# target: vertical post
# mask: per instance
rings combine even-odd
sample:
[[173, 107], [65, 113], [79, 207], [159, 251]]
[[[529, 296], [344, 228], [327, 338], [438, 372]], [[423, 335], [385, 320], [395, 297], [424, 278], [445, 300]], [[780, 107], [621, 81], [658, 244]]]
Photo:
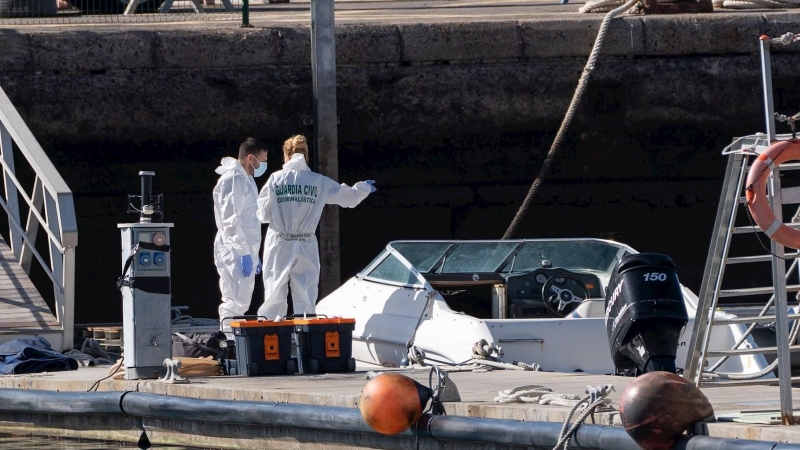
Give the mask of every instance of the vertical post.
[[[773, 283], [775, 294], [776, 334], [779, 386], [781, 405], [781, 418], [784, 425], [794, 424], [792, 397], [790, 353], [788, 336], [787, 297], [785, 274], [784, 246], [771, 239], [772, 267]], [[762, 78], [767, 136], [770, 144], [775, 140], [775, 129], [773, 96], [771, 78], [770, 51], [770, 41], [768, 36], [760, 36]], [[777, 221], [783, 222], [780, 170], [777, 166], [772, 172], [768, 186], [768, 191], [772, 209]]]
[[[311, 154], [312, 165], [316, 171], [335, 180], [338, 179], [338, 158], [335, 43], [334, 0], [311, 0], [311, 33], [314, 133]], [[319, 238], [321, 266], [320, 281], [320, 298], [337, 289], [340, 283], [339, 212], [337, 208], [326, 206], [321, 219]]]
[[[792, 397], [791, 372], [788, 325], [788, 307], [785, 274], [784, 246], [771, 239], [772, 265], [773, 282], [775, 293], [776, 334], [779, 385], [781, 404], [781, 418], [784, 425], [794, 424]], [[772, 208], [777, 220], [783, 223], [780, 172], [777, 166], [771, 173], [768, 189], [772, 203]]]
[[[48, 235], [48, 243], [50, 258], [50, 265], [55, 282], [53, 288], [54, 292], [56, 317], [63, 330], [66, 332], [67, 328], [66, 326], [68, 321], [72, 320], [72, 313], [66, 307], [64, 293], [64, 256], [56, 243]], [[46, 225], [55, 236], [61, 236], [61, 230], [56, 202], [50, 193], [45, 191], [45, 214]], [[72, 342], [67, 343], [65, 340], [64, 345], [72, 346]], [[70, 325], [68, 330], [72, 331], [72, 325]]]
[[[8, 218], [9, 222], [15, 221], [20, 225], [19, 203], [17, 189], [11, 177], [13, 172], [10, 174], [3, 170], [3, 177], [5, 188], [5, 198], [7, 203], [9, 216]], [[12, 172], [15, 167], [12, 144], [12, 137], [4, 125], [0, 122], [0, 152], [4, 161]], [[9, 223], [9, 234], [10, 240], [9, 244], [17, 260], [19, 260], [23, 244], [21, 235], [14, 226]]]
[[63, 270], [62, 282], [64, 290], [63, 297], [63, 309], [64, 313], [63, 318], [60, 322], [62, 326], [63, 334], [63, 350], [69, 350], [73, 348], [74, 332], [74, 324], [75, 276], [75, 247], [68, 244], [65, 248]]
[[760, 37], [761, 70], [762, 74], [762, 84], [764, 97], [764, 101], [766, 125], [766, 132], [768, 139], [767, 146], [771, 145], [772, 141], [776, 139], [774, 112], [774, 108], [771, 75], [770, 44], [770, 38], [765, 35]]
[[241, 27], [252, 27], [252, 24], [250, 24], [249, 19], [249, 0], [242, 0], [242, 23]]

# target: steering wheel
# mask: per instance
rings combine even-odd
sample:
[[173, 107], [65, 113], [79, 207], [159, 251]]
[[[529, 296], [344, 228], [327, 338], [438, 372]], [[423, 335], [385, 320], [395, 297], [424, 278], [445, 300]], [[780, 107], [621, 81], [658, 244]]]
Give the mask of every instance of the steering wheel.
[[[542, 298], [546, 308], [551, 314], [557, 317], [564, 317], [570, 313], [585, 299], [589, 297], [589, 292], [586, 286], [577, 276], [566, 273], [557, 273], [547, 279], [542, 288]], [[580, 296], [575, 295], [571, 290], [564, 287], [558, 287], [556, 281], [558, 279], [573, 280], [582, 291]]]

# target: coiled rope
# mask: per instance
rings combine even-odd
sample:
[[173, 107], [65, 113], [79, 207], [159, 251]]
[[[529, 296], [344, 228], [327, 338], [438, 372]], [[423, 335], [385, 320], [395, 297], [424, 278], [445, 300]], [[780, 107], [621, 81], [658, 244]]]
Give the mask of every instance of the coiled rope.
[[[611, 385], [600, 387], [599, 392], [592, 393], [581, 399], [579, 403], [575, 404], [570, 411], [561, 429], [559, 440], [553, 450], [560, 450], [558, 449], [568, 450], [569, 442], [575, 434], [580, 426], [589, 415], [593, 414], [596, 408], [610, 404], [610, 399], [607, 398], [614, 389]], [[586, 405], [586, 407], [569, 429], [569, 422], [574, 414], [581, 405]], [[593, 390], [593, 386], [587, 386], [587, 393]]]
[[520, 208], [502, 238], [507, 239], [511, 238], [539, 190], [555, 159], [556, 154], [562, 146], [565, 134], [572, 120], [578, 105], [579, 105], [589, 80], [591, 73], [594, 69], [608, 29], [612, 19], [616, 16], [631, 9], [635, 5], [641, 0], [628, 0], [622, 5], [610, 11], [605, 17], [602, 22], [592, 50], [577, 86], [569, 107], [548, 153]]
[[777, 9], [788, 9], [800, 7], [800, 1], [796, 0], [712, 0], [713, 6], [718, 8], [741, 9], [760, 9], [764, 8]]
[[450, 372], [461, 372], [465, 371], [484, 372], [496, 369], [518, 370], [529, 371], [540, 371], [541, 367], [539, 364], [514, 361], [510, 364], [502, 360], [503, 355], [502, 348], [488, 343], [484, 338], [473, 345], [471, 358], [465, 361], [458, 363], [454, 363], [441, 360], [427, 356], [423, 350], [413, 345], [409, 347], [407, 356], [410, 364], [415, 368], [427, 368], [427, 362], [437, 362], [439, 367]]
[[[553, 450], [567, 450], [569, 442], [585, 419], [599, 407], [607, 407], [612, 402], [607, 398], [614, 389], [612, 385], [600, 386], [587, 386], [586, 392], [589, 394], [582, 398], [573, 394], [561, 394], [553, 392], [550, 388], [540, 385], [526, 385], [501, 391], [495, 401], [501, 403], [513, 403], [517, 402], [547, 404], [565, 406], [572, 406], [563, 425], [559, 434], [559, 439]], [[570, 421], [575, 413], [580, 407], [585, 408], [570, 428]]]
[[551, 389], [541, 385], [523, 385], [512, 389], [508, 389], [498, 392], [498, 396], [494, 400], [499, 403], [528, 403], [549, 404], [563, 406], [573, 406], [581, 401], [581, 397], [573, 394], [561, 394], [555, 392]]

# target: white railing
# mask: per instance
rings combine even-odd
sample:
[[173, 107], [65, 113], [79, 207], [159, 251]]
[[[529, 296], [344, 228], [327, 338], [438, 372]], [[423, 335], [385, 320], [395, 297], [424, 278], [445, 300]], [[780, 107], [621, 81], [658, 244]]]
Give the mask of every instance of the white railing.
[[[14, 255], [26, 273], [30, 275], [32, 259], [36, 259], [53, 284], [55, 303], [55, 315], [63, 331], [62, 349], [71, 349], [73, 344], [75, 281], [75, 250], [78, 240], [77, 226], [72, 193], [1, 87], [0, 89], [0, 162], [5, 190], [0, 194], [0, 205], [6, 211], [9, 222], [9, 245]], [[27, 161], [36, 177], [30, 195], [17, 179], [13, 148], [14, 142], [19, 152]], [[34, 246], [40, 224], [48, 236], [49, 265]], [[26, 224], [21, 225], [19, 198], [27, 203], [28, 214]]]

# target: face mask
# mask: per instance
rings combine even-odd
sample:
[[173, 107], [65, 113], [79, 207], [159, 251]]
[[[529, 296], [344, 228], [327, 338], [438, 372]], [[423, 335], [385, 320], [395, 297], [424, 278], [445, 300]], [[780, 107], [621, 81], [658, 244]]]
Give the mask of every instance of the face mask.
[[253, 176], [255, 177], [259, 177], [263, 175], [266, 172], [267, 168], [267, 163], [265, 160], [264, 162], [260, 162], [260, 164], [258, 168], [254, 167], [251, 163], [251, 167], [253, 167], [254, 172]]

